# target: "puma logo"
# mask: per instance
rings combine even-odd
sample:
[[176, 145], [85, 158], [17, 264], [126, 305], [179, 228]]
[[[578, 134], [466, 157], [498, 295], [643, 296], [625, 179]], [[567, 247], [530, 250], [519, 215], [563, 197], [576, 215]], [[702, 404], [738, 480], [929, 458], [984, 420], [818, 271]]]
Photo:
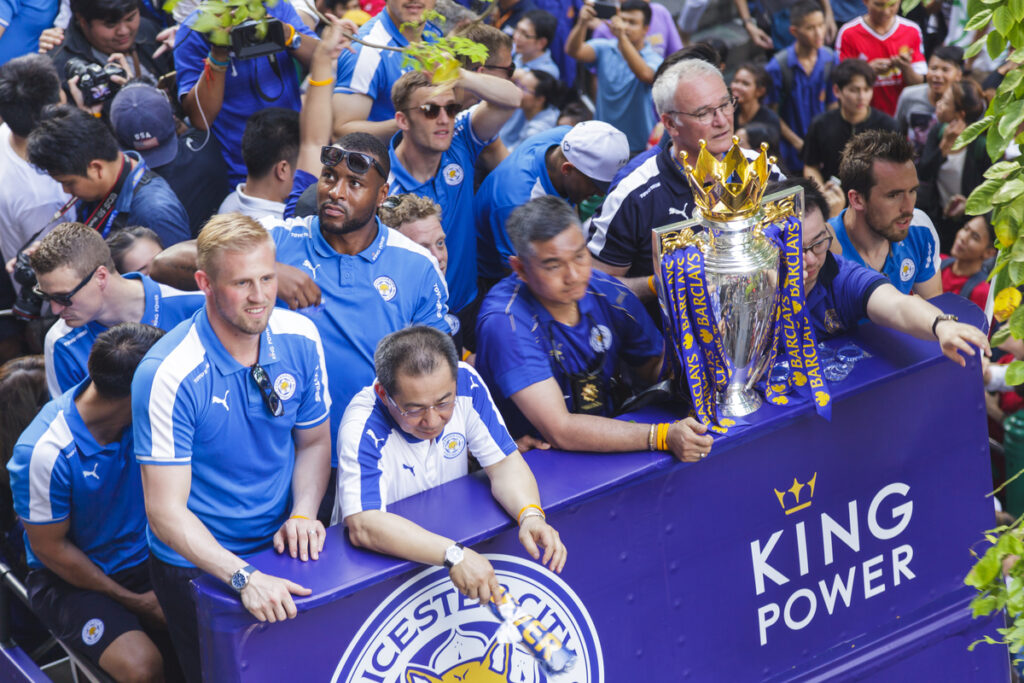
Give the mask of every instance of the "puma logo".
[[88, 477], [93, 477], [99, 481], [100, 479], [97, 472], [99, 463], [96, 463], [91, 471], [83, 470], [83, 478]]
[[405, 469], [409, 470], [410, 474], [415, 477], [414, 466], [406, 464], [402, 464], [402, 468]]
[[471, 382], [470, 386], [470, 390], [480, 388], [480, 386], [475, 380], [475, 376], [471, 374], [470, 377]]
[[309, 259], [304, 259], [302, 265], [310, 270], [312, 278], [315, 280], [317, 275], [317, 270], [322, 264], [317, 264], [314, 266]]
[[230, 410], [229, 406], [227, 402], [227, 398], [230, 392], [230, 389], [227, 389], [223, 398], [217, 397], [216, 395], [212, 396], [211, 401], [211, 405], [216, 404], [221, 404], [227, 412]]
[[689, 217], [689, 215], [686, 211], [678, 209], [674, 207], [670, 207], [668, 210], [669, 215], [680, 215], [685, 217]]
[[368, 428], [365, 433], [375, 442], [375, 447], [379, 450], [384, 442], [386, 441], [386, 437], [382, 438], [377, 438], [373, 430]]

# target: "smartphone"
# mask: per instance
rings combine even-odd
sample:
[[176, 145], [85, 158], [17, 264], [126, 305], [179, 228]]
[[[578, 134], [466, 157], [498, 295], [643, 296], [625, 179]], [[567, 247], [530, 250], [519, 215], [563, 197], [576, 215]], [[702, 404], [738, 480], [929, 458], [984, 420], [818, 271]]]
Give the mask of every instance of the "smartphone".
[[617, 2], [598, 2], [593, 2], [597, 18], [604, 20], [610, 19], [617, 14], [619, 6]]

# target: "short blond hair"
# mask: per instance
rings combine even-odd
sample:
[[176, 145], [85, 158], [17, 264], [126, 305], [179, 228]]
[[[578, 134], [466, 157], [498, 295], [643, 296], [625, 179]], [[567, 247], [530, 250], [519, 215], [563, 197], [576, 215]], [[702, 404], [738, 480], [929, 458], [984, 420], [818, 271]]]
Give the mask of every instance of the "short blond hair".
[[267, 242], [274, 246], [268, 231], [254, 219], [241, 213], [234, 212], [213, 216], [203, 227], [196, 240], [197, 258], [197, 268], [209, 274], [215, 273], [215, 262], [221, 252], [248, 252]]
[[69, 267], [80, 277], [84, 277], [101, 265], [111, 272], [117, 272], [108, 246], [101, 235], [95, 230], [77, 222], [66, 222], [58, 225], [44, 238], [30, 257], [30, 262], [36, 273], [46, 275], [63, 266]]
[[441, 220], [441, 206], [429, 198], [410, 194], [390, 196], [378, 210], [378, 215], [383, 224], [396, 229], [407, 223], [434, 216]]
[[391, 95], [393, 105], [396, 111], [403, 111], [409, 108], [413, 93], [420, 88], [434, 87], [444, 91], [444, 86], [437, 86], [433, 84], [429, 75], [420, 71], [413, 70], [402, 75], [395, 83], [392, 88]]

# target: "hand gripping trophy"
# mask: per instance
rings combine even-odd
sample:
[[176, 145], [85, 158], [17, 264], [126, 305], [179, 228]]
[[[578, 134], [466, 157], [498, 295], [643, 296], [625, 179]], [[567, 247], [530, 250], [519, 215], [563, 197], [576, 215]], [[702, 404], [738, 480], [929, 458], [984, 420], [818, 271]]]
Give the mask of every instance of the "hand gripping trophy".
[[653, 229], [652, 237], [655, 277], [668, 346], [680, 392], [690, 398], [696, 418], [721, 432], [739, 418], [754, 412], [763, 404], [755, 383], [782, 356], [790, 368], [784, 379], [764, 385], [765, 398], [775, 404], [787, 404], [794, 389], [813, 401], [820, 415], [830, 418], [831, 396], [817, 357], [816, 340], [804, 307], [801, 229], [803, 190], [796, 187], [763, 197], [773, 162], [764, 144], [756, 160], [747, 159], [734, 136], [732, 147], [720, 161], [707, 151], [704, 141], [693, 167], [684, 151], [682, 158], [695, 200], [694, 219]]

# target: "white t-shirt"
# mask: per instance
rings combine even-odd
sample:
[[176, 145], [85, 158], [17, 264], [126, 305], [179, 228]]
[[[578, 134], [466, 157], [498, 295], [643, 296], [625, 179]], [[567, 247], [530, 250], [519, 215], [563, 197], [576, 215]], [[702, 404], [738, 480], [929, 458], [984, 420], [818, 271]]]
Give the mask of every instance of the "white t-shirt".
[[[50, 222], [48, 231], [60, 221], [52, 221], [53, 215], [71, 198], [62, 191], [61, 185], [17, 155], [11, 146], [11, 131], [7, 124], [0, 124], [0, 249], [5, 260], [11, 259], [32, 235]], [[35, 239], [42, 239], [43, 232]]]

